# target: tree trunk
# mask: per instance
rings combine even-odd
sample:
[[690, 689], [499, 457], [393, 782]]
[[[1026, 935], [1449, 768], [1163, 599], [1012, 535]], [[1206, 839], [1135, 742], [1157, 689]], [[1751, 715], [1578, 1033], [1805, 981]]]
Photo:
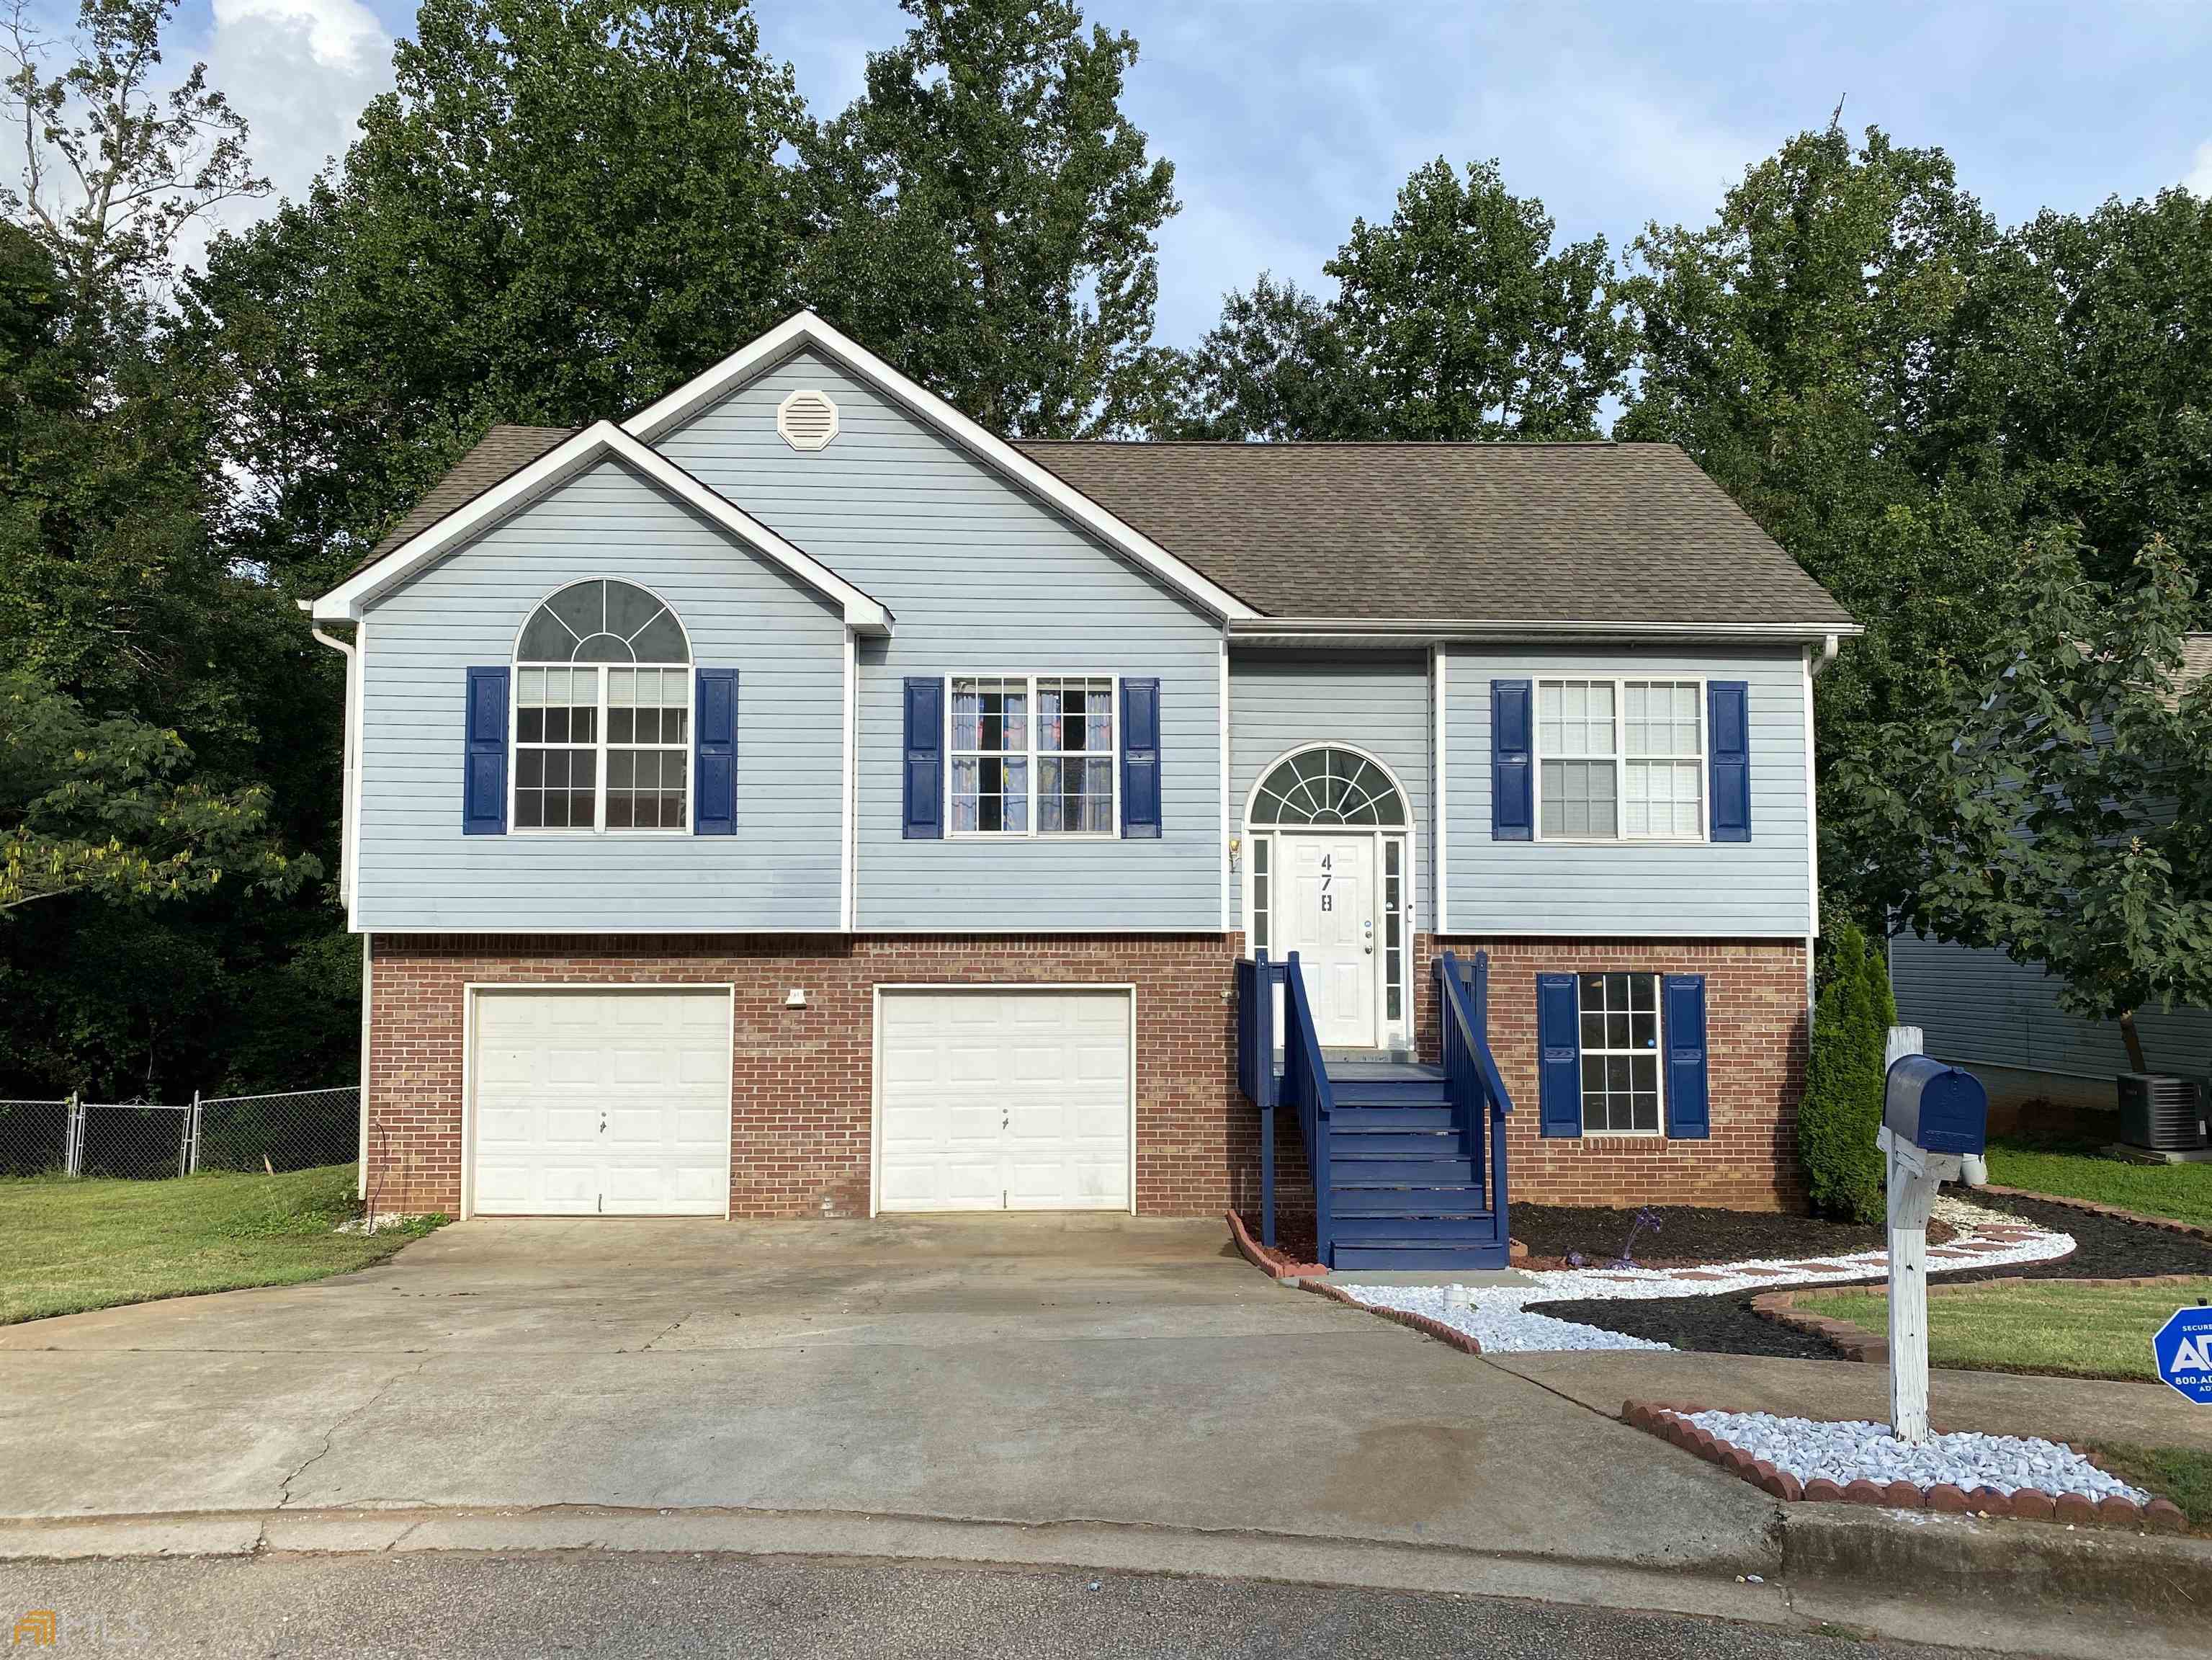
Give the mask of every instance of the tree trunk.
[[2131, 1071], [2139, 1073], [2148, 1073], [2149, 1070], [2137, 1028], [2135, 1010], [2122, 1012], [2118, 1020]]

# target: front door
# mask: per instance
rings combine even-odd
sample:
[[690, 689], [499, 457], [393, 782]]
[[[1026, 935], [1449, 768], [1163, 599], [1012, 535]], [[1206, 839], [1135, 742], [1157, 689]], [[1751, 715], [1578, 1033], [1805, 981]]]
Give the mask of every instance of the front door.
[[1376, 1048], [1376, 930], [1374, 840], [1364, 835], [1283, 834], [1279, 838], [1279, 866], [1286, 879], [1280, 950], [1297, 952], [1321, 1044], [1328, 1048]]

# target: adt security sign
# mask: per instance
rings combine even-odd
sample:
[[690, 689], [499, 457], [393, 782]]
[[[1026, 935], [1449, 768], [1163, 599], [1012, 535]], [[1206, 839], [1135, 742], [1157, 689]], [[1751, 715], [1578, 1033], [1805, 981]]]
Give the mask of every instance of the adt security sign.
[[2169, 1386], [2198, 1404], [2212, 1404], [2212, 1307], [2200, 1305], [2179, 1309], [2154, 1337], [2152, 1347], [2160, 1377]]

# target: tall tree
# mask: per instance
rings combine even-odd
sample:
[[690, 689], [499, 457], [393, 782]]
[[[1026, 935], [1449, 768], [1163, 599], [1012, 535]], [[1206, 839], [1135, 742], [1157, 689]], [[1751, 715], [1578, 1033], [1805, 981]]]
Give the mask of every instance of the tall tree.
[[2133, 1017], [2149, 1005], [2212, 1006], [2212, 679], [2184, 693], [2182, 641], [2198, 599], [2194, 581], [2172, 549], [2154, 541], [2119, 587], [2085, 578], [2071, 541], [2048, 537], [2028, 546], [2017, 572], [1989, 598], [2005, 629], [1942, 721], [1953, 741], [1928, 747], [1909, 730], [1838, 763], [1852, 816], [1844, 828], [1904, 826], [1923, 858], [1921, 877], [1904, 896], [1901, 920], [1924, 934], [2004, 951], [2020, 964], [2045, 965], [2062, 981], [2060, 1006], [2087, 1018], [2119, 1020], [2134, 1067], [2148, 1071]]
[[1614, 432], [1619, 439], [1677, 441], [1869, 628], [1822, 683], [1819, 702], [1823, 876], [1874, 929], [1911, 876], [1910, 849], [1845, 842], [1837, 830], [1850, 804], [1836, 794], [1835, 759], [1872, 744], [1879, 729], [1918, 717], [1923, 745], [1942, 741], [1926, 721], [1950, 702], [1963, 667], [1979, 663], [1998, 623], [1983, 596], [2008, 566], [2016, 539], [2017, 489], [1935, 417], [1942, 386], [1932, 369], [1951, 352], [1971, 283], [1993, 256], [1998, 232], [1940, 150], [1901, 148], [1872, 128], [1859, 144], [1835, 125], [1793, 137], [1727, 193], [1715, 222], [1702, 228], [1649, 227], [1632, 248], [1641, 265], [1629, 288], [1644, 336], [1641, 378]]
[[318, 582], [356, 556], [495, 418], [566, 424], [625, 413], [705, 367], [772, 321], [788, 303], [803, 212], [789, 156], [808, 131], [790, 69], [764, 57], [750, 10], [722, 0], [427, 0], [414, 38], [395, 48], [396, 88], [364, 112], [360, 141], [305, 198], [241, 234], [218, 240], [189, 298], [200, 347], [230, 374], [223, 453], [248, 485], [231, 534], [251, 556]]
[[1576, 438], [1595, 436], [1602, 402], [1623, 390], [1636, 339], [1602, 237], [1553, 249], [1554, 225], [1539, 200], [1510, 193], [1494, 162], [1468, 163], [1463, 177], [1440, 157], [1408, 178], [1386, 223], [1355, 220], [1346, 241], [1324, 268], [1339, 289], [1328, 302], [1262, 276], [1250, 292], [1226, 295], [1222, 321], [1182, 362], [1181, 407], [1163, 428], [1188, 436], [1285, 439], [1391, 439]]
[[1126, 73], [1139, 54], [1133, 37], [1091, 27], [1070, 0], [900, 0], [914, 23], [901, 46], [868, 56], [865, 91], [810, 147], [819, 232], [805, 262], [804, 289], [815, 307], [990, 429], [1019, 435], [1063, 436], [1119, 429], [1136, 417], [1152, 385], [1158, 230], [1176, 210], [1171, 164], [1147, 155], [1147, 140], [1121, 109]]

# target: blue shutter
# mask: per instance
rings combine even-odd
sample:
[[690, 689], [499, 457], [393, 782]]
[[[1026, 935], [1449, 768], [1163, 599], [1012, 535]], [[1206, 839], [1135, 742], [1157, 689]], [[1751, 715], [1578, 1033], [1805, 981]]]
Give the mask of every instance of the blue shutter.
[[1577, 977], [1569, 974], [1539, 974], [1537, 982], [1540, 1134], [1547, 1138], [1577, 1137], [1583, 1133]]
[[465, 722], [464, 834], [468, 835], [501, 835], [507, 832], [507, 750], [510, 669], [504, 666], [467, 668]]
[[903, 835], [906, 839], [938, 839], [943, 836], [942, 794], [943, 680], [934, 677], [908, 677], [904, 683], [904, 731]]
[[1162, 834], [1160, 763], [1159, 681], [1156, 678], [1126, 678], [1121, 681], [1122, 836], [1130, 838], [1158, 838]]
[[1748, 768], [1747, 682], [1711, 682], [1707, 688], [1710, 735], [1711, 838], [1713, 842], [1746, 842], [1751, 840]]
[[738, 670], [700, 667], [696, 674], [694, 833], [700, 836], [735, 834]]
[[1663, 978], [1662, 1019], [1667, 1073], [1667, 1134], [1670, 1139], [1708, 1139], [1710, 1132], [1705, 978], [1694, 976], [1668, 976]]
[[1533, 839], [1533, 801], [1531, 769], [1532, 683], [1527, 680], [1493, 680], [1491, 684], [1492, 764], [1492, 836], [1499, 841], [1529, 841]]

